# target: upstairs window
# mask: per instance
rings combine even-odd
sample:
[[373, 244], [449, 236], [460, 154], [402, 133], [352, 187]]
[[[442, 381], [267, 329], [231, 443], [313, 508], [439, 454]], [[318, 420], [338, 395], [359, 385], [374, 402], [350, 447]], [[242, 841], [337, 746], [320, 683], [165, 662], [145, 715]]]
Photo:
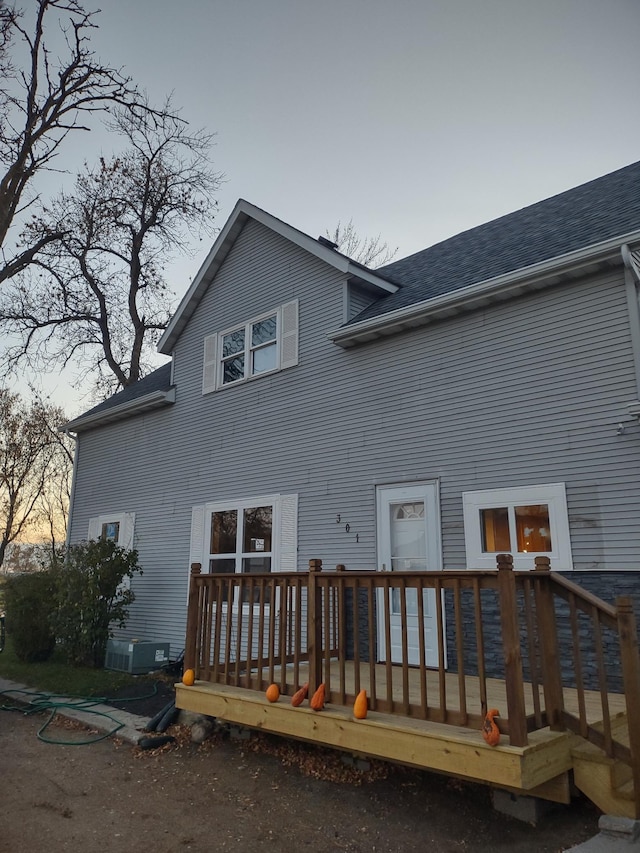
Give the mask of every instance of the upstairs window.
[[278, 365], [277, 360], [277, 313], [222, 335], [222, 369], [221, 380], [223, 385], [276, 369]]
[[274, 372], [298, 364], [298, 304], [296, 300], [282, 306], [270, 313], [253, 319], [242, 325], [204, 338], [203, 394], [225, 386], [240, 383], [267, 373]]
[[514, 568], [529, 570], [534, 568], [535, 556], [546, 556], [550, 558], [552, 569], [561, 571], [573, 569], [565, 489], [563, 483], [468, 492], [463, 493], [463, 503], [465, 542], [468, 568], [496, 569], [496, 554], [509, 553], [514, 557]]

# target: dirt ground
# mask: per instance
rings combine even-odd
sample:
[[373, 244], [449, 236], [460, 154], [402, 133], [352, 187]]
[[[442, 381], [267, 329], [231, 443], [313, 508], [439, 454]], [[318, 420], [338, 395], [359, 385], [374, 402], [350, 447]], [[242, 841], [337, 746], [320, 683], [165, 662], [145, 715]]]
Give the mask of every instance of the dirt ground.
[[[231, 851], [254, 851], [262, 841], [275, 853], [294, 850], [405, 853], [413, 851], [508, 851], [515, 853], [557, 853], [596, 834], [598, 814], [588, 803], [579, 800], [570, 807], [556, 806], [536, 828], [493, 812], [487, 788], [452, 781], [440, 776], [376, 763], [365, 773], [344, 765], [337, 753], [264, 736], [238, 741], [222, 731], [199, 747], [191, 744], [187, 728], [172, 726], [177, 742], [158, 751], [145, 752], [113, 738], [86, 746], [50, 745], [35, 736], [45, 718], [0, 710], [0, 849], [20, 853], [116, 853], [152, 850], [156, 853]], [[71, 723], [54, 724], [46, 734], [61, 740], [87, 736], [87, 731]]]

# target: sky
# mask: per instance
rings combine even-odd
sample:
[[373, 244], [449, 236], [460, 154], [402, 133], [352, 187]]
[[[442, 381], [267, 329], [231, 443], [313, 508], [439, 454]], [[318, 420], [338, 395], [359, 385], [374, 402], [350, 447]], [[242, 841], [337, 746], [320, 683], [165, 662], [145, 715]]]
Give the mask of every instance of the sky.
[[[346, 0], [104, 0], [92, 44], [105, 63], [122, 67], [158, 102], [170, 92], [184, 119], [217, 134], [212, 165], [226, 176], [218, 195], [220, 229], [240, 196], [315, 237], [351, 219], [362, 236], [379, 235], [403, 257], [474, 226], [640, 160], [640, 112], [637, 108], [637, 88], [640, 77], [640, 2], [634, 0]], [[57, 375], [41, 379], [51, 398], [73, 417], [91, 405], [68, 377]], [[180, 299], [211, 246], [194, 240], [191, 256], [175, 260], [170, 267], [171, 285]], [[78, 133], [61, 164], [69, 168], [110, 149], [108, 136]]]

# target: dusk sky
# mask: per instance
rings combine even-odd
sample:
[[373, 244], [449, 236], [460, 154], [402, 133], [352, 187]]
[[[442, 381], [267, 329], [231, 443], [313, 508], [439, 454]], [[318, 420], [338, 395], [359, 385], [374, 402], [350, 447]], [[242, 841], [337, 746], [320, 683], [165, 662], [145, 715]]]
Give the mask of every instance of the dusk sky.
[[[402, 257], [468, 228], [640, 160], [640, 114], [638, 108], [640, 5], [637, 0], [405, 0], [181, 0], [105, 0], [93, 42], [97, 53], [109, 64], [122, 65], [156, 102], [170, 92], [188, 122], [215, 132], [214, 167], [225, 174], [217, 226], [221, 227], [240, 196], [315, 237], [351, 217], [361, 235], [381, 235]], [[210, 247], [210, 243], [193, 245], [194, 255], [172, 264], [172, 286], [180, 299]], [[65, 377], [42, 384], [71, 416], [91, 405], [67, 390]], [[101, 149], [110, 154], [109, 139], [95, 134], [77, 135], [73, 159], [92, 161]]]

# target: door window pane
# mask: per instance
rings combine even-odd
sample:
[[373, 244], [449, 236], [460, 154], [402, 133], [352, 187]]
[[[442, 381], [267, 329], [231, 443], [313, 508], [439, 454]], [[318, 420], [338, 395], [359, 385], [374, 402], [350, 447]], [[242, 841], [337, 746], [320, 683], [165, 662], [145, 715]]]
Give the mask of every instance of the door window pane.
[[401, 571], [406, 570], [425, 571], [427, 567], [426, 554], [426, 531], [424, 513], [424, 502], [414, 502], [410, 503], [390, 504], [390, 517], [391, 570]]
[[236, 550], [237, 522], [237, 510], [226, 510], [228, 511], [213, 512], [211, 518], [211, 537], [210, 554], [235, 554]]
[[538, 552], [552, 552], [552, 544], [550, 530], [549, 509], [547, 504], [537, 504], [539, 505], [515, 506], [515, 513], [518, 551], [523, 553]]

